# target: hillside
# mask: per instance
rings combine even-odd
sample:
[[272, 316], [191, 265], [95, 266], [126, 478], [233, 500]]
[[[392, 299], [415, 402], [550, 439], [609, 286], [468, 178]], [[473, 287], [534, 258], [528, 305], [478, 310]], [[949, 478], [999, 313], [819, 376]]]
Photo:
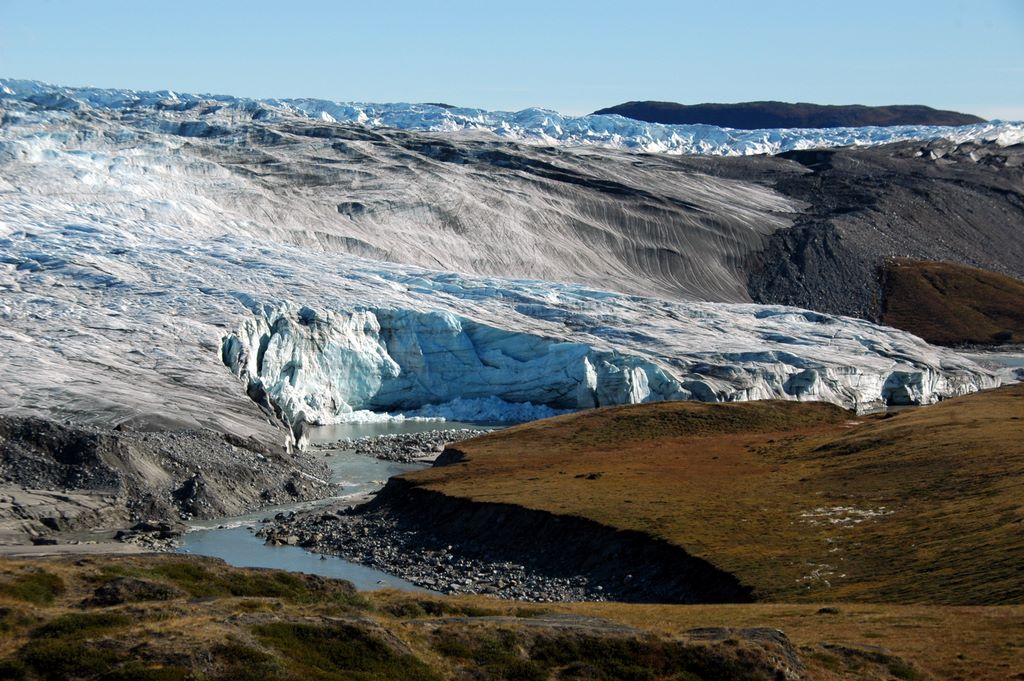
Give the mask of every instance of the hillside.
[[949, 263], [895, 260], [887, 263], [883, 270], [883, 323], [912, 332], [931, 343], [946, 345], [1024, 343], [1024, 282], [1001, 274]]
[[[983, 604], [1024, 602], [1024, 542], [1018, 528], [1024, 515], [1019, 494], [1024, 468], [1024, 386], [1017, 385], [944, 402], [931, 408], [860, 418], [827, 405], [768, 402], [732, 404], [661, 403], [592, 411], [532, 423], [461, 443], [445, 455], [448, 465], [408, 474], [400, 498], [389, 501], [386, 487], [377, 504], [397, 504], [407, 517], [431, 518], [431, 509], [442, 504], [433, 495], [472, 501], [481, 515], [498, 503], [511, 524], [518, 506], [567, 518], [580, 518], [622, 531], [633, 531], [670, 543], [738, 578], [760, 600]], [[470, 544], [476, 539], [470, 506], [463, 508], [463, 521], [451, 529]], [[562, 543], [558, 551], [570, 554], [579, 537]], [[631, 571], [626, 557], [618, 572]], [[607, 583], [612, 592], [628, 587]]]
[[833, 313], [878, 320], [881, 313], [883, 267], [893, 258], [946, 262], [978, 268], [1019, 279], [1024, 278], [1024, 242], [1018, 237], [1024, 221], [1024, 145], [1005, 146], [939, 143], [903, 144], [872, 149], [804, 150], [784, 153], [774, 158], [793, 162], [805, 168], [805, 173], [776, 177], [774, 190], [808, 205], [789, 226], [771, 233], [763, 249], [748, 260], [748, 292], [757, 303], [782, 303]]
[[597, 110], [594, 114], [615, 114], [641, 121], [665, 124], [700, 124], [739, 129], [800, 128], [821, 128], [920, 125], [953, 126], [967, 125], [985, 121], [977, 116], [918, 105], [869, 106], [857, 105], [825, 105], [771, 101], [744, 102], [731, 104], [709, 103], [690, 105], [657, 101], [633, 101]]
[[972, 608], [863, 605], [821, 608], [817, 605], [645, 606], [614, 604], [529, 605], [484, 598], [445, 598], [431, 595], [388, 592], [358, 593], [346, 582], [276, 571], [234, 569], [217, 560], [183, 556], [144, 556], [2, 562], [0, 568], [0, 675], [4, 679], [132, 679], [138, 681], [352, 679], [440, 680], [473, 678], [482, 681], [559, 679], [740, 680], [931, 679], [1001, 679], [1024, 662], [1016, 634], [1024, 624], [1021, 606]]

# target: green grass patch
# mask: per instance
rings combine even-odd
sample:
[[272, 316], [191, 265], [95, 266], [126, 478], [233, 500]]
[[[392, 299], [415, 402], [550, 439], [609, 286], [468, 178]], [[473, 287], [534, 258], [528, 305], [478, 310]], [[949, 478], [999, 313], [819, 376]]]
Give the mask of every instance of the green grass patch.
[[263, 651], [235, 640], [230, 640], [212, 647], [211, 652], [215, 658], [220, 671], [215, 678], [227, 681], [273, 681], [290, 679], [295, 677], [289, 675], [279, 660], [273, 656]]
[[189, 669], [177, 666], [155, 667], [149, 667], [136, 663], [130, 663], [120, 668], [110, 671], [99, 677], [99, 681], [200, 681], [203, 677], [195, 674]]
[[5, 580], [0, 582], [0, 595], [40, 605], [50, 604], [59, 596], [65, 593], [66, 588], [63, 580], [57, 575], [43, 571], [34, 571], [15, 575]]
[[85, 678], [96, 677], [109, 671], [122, 661], [121, 655], [114, 651], [97, 647], [80, 640], [67, 638], [41, 638], [27, 643], [19, 652], [20, 661], [39, 677], [48, 681], [61, 681], [72, 678]]
[[326, 626], [282, 622], [256, 626], [253, 631], [259, 641], [275, 650], [287, 659], [289, 670], [299, 678], [333, 679], [357, 681], [370, 681], [398, 679], [405, 681], [439, 681], [440, 677], [415, 656], [398, 652], [378, 637], [357, 626], [342, 624]]
[[87, 637], [131, 624], [132, 620], [124, 614], [109, 612], [95, 612], [91, 613], [72, 613], [58, 617], [35, 629], [32, 634], [34, 638], [50, 638], [73, 637], [77, 639]]
[[365, 608], [369, 605], [348, 582], [321, 578], [316, 576], [270, 570], [236, 570], [229, 568], [214, 567], [187, 561], [162, 563], [144, 572], [166, 579], [193, 597], [226, 597], [279, 598], [291, 603], [317, 603]]
[[385, 612], [393, 616], [401, 618], [448, 617], [482, 617], [497, 616], [503, 613], [498, 610], [464, 604], [450, 601], [431, 599], [414, 600], [410, 599], [391, 603], [382, 608]]
[[0, 680], [5, 681], [20, 681], [27, 678], [28, 671], [24, 664], [17, 660], [2, 660], [0, 663]]

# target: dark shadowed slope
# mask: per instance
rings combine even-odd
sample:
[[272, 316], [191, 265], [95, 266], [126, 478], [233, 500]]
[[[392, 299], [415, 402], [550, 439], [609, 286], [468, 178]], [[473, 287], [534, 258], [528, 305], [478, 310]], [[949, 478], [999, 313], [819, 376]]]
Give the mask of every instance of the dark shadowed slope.
[[881, 313], [882, 290], [881, 274], [884, 263], [893, 258], [951, 262], [996, 272], [1019, 279], [1024, 278], [1024, 241], [1020, 238], [1024, 225], [1024, 146], [965, 145], [943, 142], [898, 144], [870, 149], [808, 150], [785, 153], [772, 160], [797, 162], [807, 170], [803, 174], [761, 176], [780, 193], [808, 204], [792, 226], [772, 233], [764, 250], [749, 265], [749, 293], [756, 302], [789, 304], [831, 313], [878, 319]]
[[919, 105], [867, 106], [859, 105], [822, 105], [807, 103], [791, 103], [772, 101], [747, 102], [731, 104], [711, 103], [690, 105], [656, 101], [632, 101], [596, 111], [595, 114], [615, 114], [642, 121], [667, 124], [702, 124], [741, 129], [788, 128], [816, 128], [915, 125], [932, 125], [955, 126], [977, 123], [985, 120], [976, 116]]
[[886, 263], [883, 272], [883, 307], [882, 322], [909, 331], [932, 343], [947, 345], [974, 344], [1024, 343], [1024, 282], [1001, 274], [947, 263], [898, 260]]

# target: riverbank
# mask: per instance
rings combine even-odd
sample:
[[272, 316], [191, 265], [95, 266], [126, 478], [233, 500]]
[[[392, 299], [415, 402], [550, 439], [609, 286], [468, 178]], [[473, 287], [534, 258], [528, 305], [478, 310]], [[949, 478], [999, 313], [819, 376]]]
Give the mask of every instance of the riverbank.
[[288, 535], [267, 544], [254, 531], [272, 519], [281, 521], [305, 512], [315, 515], [327, 509], [364, 503], [380, 490], [390, 478], [423, 468], [448, 443], [462, 441], [477, 434], [490, 431], [462, 422], [414, 422], [339, 424], [312, 429], [310, 454], [320, 457], [338, 491], [337, 495], [323, 499], [265, 508], [257, 513], [190, 523], [192, 528], [181, 538], [178, 552], [217, 557], [239, 567], [275, 568], [349, 580], [364, 590], [394, 588], [409, 591], [420, 591], [433, 588], [428, 584], [417, 586], [394, 571], [383, 571], [364, 561], [351, 561], [335, 555], [315, 554]]
[[351, 438], [344, 438], [336, 441], [311, 444], [311, 449], [331, 452], [340, 450], [362, 456], [371, 456], [375, 458], [402, 463], [431, 462], [449, 445], [492, 432], [493, 429], [469, 428], [457, 428], [453, 429], [438, 429], [420, 432], [389, 433]]
[[271, 544], [296, 545], [325, 554], [336, 555], [398, 576], [420, 586], [449, 594], [482, 594], [529, 602], [606, 601], [684, 603], [709, 602], [749, 602], [750, 591], [731, 576], [677, 547], [638, 532], [624, 532], [578, 517], [565, 517], [506, 504], [481, 504], [420, 489], [400, 477], [392, 479], [374, 499], [364, 504], [277, 517], [257, 533]]
[[139, 431], [128, 428], [108, 428], [36, 418], [1, 417], [0, 422], [0, 554], [23, 553], [26, 546], [43, 546], [42, 552], [95, 552], [98, 547], [131, 544], [142, 550], [167, 550], [191, 521], [244, 514], [277, 504], [308, 501], [332, 496], [337, 490], [321, 457], [264, 446], [252, 440], [200, 430]]

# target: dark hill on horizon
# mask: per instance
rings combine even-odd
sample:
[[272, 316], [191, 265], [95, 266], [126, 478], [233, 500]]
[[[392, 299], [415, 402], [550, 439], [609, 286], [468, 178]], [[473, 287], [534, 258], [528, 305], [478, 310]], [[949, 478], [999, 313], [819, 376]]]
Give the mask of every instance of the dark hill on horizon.
[[741, 129], [784, 128], [818, 128], [909, 125], [943, 125], [956, 126], [984, 122], [982, 118], [973, 115], [935, 109], [921, 105], [866, 106], [862, 105], [822, 105], [807, 103], [791, 103], [772, 101], [747, 102], [730, 104], [714, 103], [687, 105], [670, 102], [648, 101], [632, 101], [596, 111], [595, 114], [615, 114], [641, 121], [668, 124], [702, 124]]

